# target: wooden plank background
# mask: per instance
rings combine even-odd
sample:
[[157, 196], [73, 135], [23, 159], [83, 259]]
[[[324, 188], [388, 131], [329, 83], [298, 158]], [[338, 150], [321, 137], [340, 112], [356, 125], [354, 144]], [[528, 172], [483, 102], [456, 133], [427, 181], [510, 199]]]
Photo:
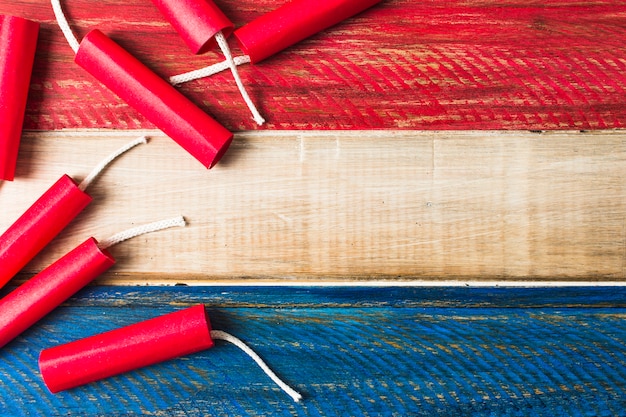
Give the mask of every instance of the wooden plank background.
[[[385, 0], [368, 11], [311, 38], [258, 65], [241, 67], [242, 78], [268, 121], [265, 130], [354, 129], [591, 129], [622, 128], [626, 120], [626, 1], [589, 1], [465, 0], [441, 1]], [[26, 123], [26, 129], [95, 128], [141, 129], [154, 127], [73, 63], [72, 52], [56, 25], [48, 0], [0, 0], [0, 13], [11, 13], [41, 21], [42, 28]], [[79, 38], [95, 27], [103, 30], [163, 77], [196, 69], [223, 59], [216, 51], [194, 57], [149, 0], [62, 0], [69, 19]], [[259, 129], [250, 118], [229, 73], [183, 85], [180, 90], [231, 130]], [[215, 0], [237, 27], [282, 4], [272, 0]]]
[[[189, 226], [144, 236], [111, 248], [119, 263], [95, 284], [152, 284], [146, 287], [99, 285], [88, 287], [1, 350], [0, 414], [5, 415], [298, 415], [600, 415], [619, 415], [626, 409], [624, 292], [626, 251], [625, 192], [626, 86], [626, 1], [433, 1], [389, 0], [258, 65], [241, 67], [241, 76], [269, 122], [261, 129], [254, 125], [228, 73], [186, 84], [180, 90], [237, 135], [231, 150], [215, 169], [208, 171], [75, 65], [46, 0], [0, 0], [0, 13], [16, 14], [42, 22], [16, 181], [0, 183], [0, 230], [4, 230], [62, 173], [81, 180], [102, 157], [139, 134], [148, 134], [152, 140], [114, 163], [90, 189], [95, 201], [12, 284], [29, 277], [90, 236], [102, 239], [131, 226], [183, 214]], [[303, 405], [293, 405], [235, 347], [223, 346], [57, 395], [47, 393], [35, 364], [41, 349], [196, 304], [206, 303], [215, 326], [241, 337], [262, 355], [278, 373], [306, 395]], [[164, 78], [221, 60], [216, 52], [193, 57], [148, 0], [62, 0], [78, 37], [95, 27], [106, 32]], [[273, 0], [216, 0], [237, 27], [278, 6]], [[496, 285], [557, 285], [570, 283], [586, 288], [497, 289]], [[155, 286], [178, 283], [214, 286]], [[450, 283], [454, 288], [423, 288]], [[329, 283], [353, 286], [325, 288]], [[392, 285], [422, 285], [418, 289]], [[463, 288], [485, 284], [491, 288]]]
[[[623, 282], [626, 253], [624, 213], [624, 134], [620, 129], [626, 119], [626, 36], [626, 2], [448, 2], [389, 0], [258, 65], [242, 67], [242, 76], [269, 122], [263, 129], [254, 126], [228, 74], [182, 86], [181, 91], [237, 133], [235, 144], [219, 166], [208, 172], [76, 65], [46, 0], [11, 2], [0, 0], [0, 13], [20, 14], [42, 23], [16, 182], [0, 184], [0, 230], [4, 230], [64, 172], [81, 179], [97, 161], [126, 141], [144, 132], [154, 137], [152, 144], [133, 151], [109, 169], [91, 191], [96, 200], [47, 250], [24, 269], [21, 279], [32, 275], [91, 235], [101, 239], [129, 226], [179, 214], [186, 215], [190, 227], [141, 238], [113, 249], [119, 263], [98, 283], [332, 282], [511, 281], [556, 281]], [[110, 35], [164, 77], [222, 59], [215, 52], [193, 57], [149, 1], [62, 1], [78, 37], [97, 27]], [[237, 27], [277, 6], [277, 2], [218, 1]]]
[[[232, 415], [266, 416], [383, 416], [574, 416], [578, 415], [621, 416], [626, 408], [626, 294], [624, 288], [499, 289], [453, 288], [359, 288], [131, 287], [101, 287], [85, 290], [2, 350], [0, 388], [0, 414], [23, 415], [69, 416], [181, 416], [198, 417]], [[279, 389], [236, 347], [221, 343], [208, 350], [53, 395], [44, 386], [36, 366], [39, 350], [197, 304], [206, 303], [213, 326], [238, 336], [258, 352], [279, 375], [305, 395], [298, 405]]]
[[164, 231], [125, 242], [111, 249], [119, 263], [100, 282], [303, 282], [363, 280], [492, 280], [624, 281], [626, 148], [624, 132], [575, 133], [469, 132], [430, 133], [426, 132], [275, 132], [238, 134], [227, 156], [209, 172], [159, 131], [131, 132], [31, 132], [24, 137], [21, 158], [30, 163], [21, 165], [17, 181], [0, 185], [0, 229], [6, 229], [36, 198], [65, 172], [80, 181], [99, 160], [141, 132], [151, 136], [149, 144], [139, 146], [111, 165], [89, 190], [95, 201], [24, 271], [26, 276], [38, 271], [92, 235], [100, 240], [132, 226], [184, 214], [189, 224], [186, 228]]

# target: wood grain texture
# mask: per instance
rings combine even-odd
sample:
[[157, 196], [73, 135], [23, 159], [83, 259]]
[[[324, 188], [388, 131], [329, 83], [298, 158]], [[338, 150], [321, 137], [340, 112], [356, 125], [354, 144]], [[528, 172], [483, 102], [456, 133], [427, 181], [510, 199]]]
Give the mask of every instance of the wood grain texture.
[[[445, 1], [386, 0], [370, 10], [309, 39], [258, 65], [241, 67], [242, 78], [268, 121], [268, 130], [357, 129], [600, 129], [626, 126], [626, 1], [553, 1], [549, 2], [461, 0]], [[65, 128], [152, 128], [145, 118], [127, 106], [73, 62], [72, 53], [56, 25], [50, 5], [44, 0], [0, 0], [0, 13], [18, 14], [43, 23], [25, 127], [46, 130]], [[80, 38], [93, 28], [102, 29], [163, 77], [196, 69], [223, 59], [216, 52], [194, 57], [150, 1], [138, 0], [63, 0], [69, 19]], [[229, 74], [221, 74], [209, 79], [189, 83], [180, 90], [232, 131], [258, 129], [248, 113]], [[221, 0], [216, 2], [238, 27], [283, 3], [271, 0]]]
[[[0, 411], [1, 415], [92, 416], [220, 416], [225, 415], [358, 416], [526, 416], [530, 415], [573, 416], [578, 415], [623, 416], [626, 409], [626, 294], [623, 288], [510, 289], [308, 288], [93, 287], [81, 293], [0, 351]], [[41, 349], [171, 312], [198, 303], [206, 303], [213, 326], [237, 335], [257, 351], [278, 373], [306, 396], [301, 404], [293, 404], [238, 348], [220, 343], [212, 349], [54, 395], [47, 392], [35, 365]]]
[[23, 278], [37, 272], [90, 236], [102, 239], [136, 225], [184, 214], [189, 227], [158, 232], [125, 242], [110, 249], [119, 263], [98, 282], [133, 283], [299, 282], [374, 280], [408, 281], [423, 280], [535, 280], [624, 282], [626, 192], [623, 180], [626, 176], [626, 134], [620, 131], [587, 133], [567, 132], [538, 133], [518, 132], [262, 132], [238, 134], [229, 152], [216, 168], [207, 171], [173, 142], [156, 131], [127, 132], [65, 131], [61, 132], [30, 132], [24, 137], [16, 182], [0, 184], [0, 230], [5, 230], [36, 198], [65, 172], [80, 181], [100, 159], [143, 132], [151, 136], [150, 143], [134, 149], [110, 166], [89, 190], [95, 201], [39, 256], [25, 268]]

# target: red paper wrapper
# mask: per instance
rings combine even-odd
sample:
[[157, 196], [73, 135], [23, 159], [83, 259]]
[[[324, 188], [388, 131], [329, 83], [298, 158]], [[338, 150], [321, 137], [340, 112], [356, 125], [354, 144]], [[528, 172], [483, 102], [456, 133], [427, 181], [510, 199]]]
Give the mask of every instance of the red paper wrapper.
[[98, 247], [95, 239], [91, 238], [64, 256], [0, 300], [0, 347], [5, 345], [42, 318], [63, 302], [112, 266], [115, 262], [108, 252], [102, 250]]
[[216, 164], [227, 150], [232, 140], [233, 134], [201, 110], [172, 86], [157, 75], [117, 44], [98, 30], [92, 30], [83, 38], [76, 56], [75, 61], [116, 94], [142, 114], [155, 125], [179, 144], [206, 167], [210, 168]]
[[227, 37], [232, 32], [234, 25], [211, 0], [152, 0], [155, 5], [180, 35], [184, 41], [194, 54], [198, 54], [206, 52], [215, 45], [214, 35], [220, 31]]
[[93, 200], [90, 196], [80, 189], [73, 179], [65, 174], [37, 200], [27, 211], [0, 236], [0, 287], [4, 286], [14, 276], [86, 207]]
[[294, 0], [273, 11], [261, 16], [253, 21], [236, 30], [234, 34], [245, 54], [250, 56], [252, 63], [257, 63], [308, 37], [359, 13], [380, 2], [382, 0], [326, 0], [322, 1]]
[[0, 180], [13, 180], [14, 178], [19, 146], [31, 75], [35, 54], [39, 28], [38, 23], [17, 17], [9, 16], [0, 16], [0, 155]]
[[210, 334], [211, 326], [203, 305], [198, 305], [193, 307], [66, 344], [43, 350], [39, 359], [39, 367], [45, 383], [51, 392], [55, 393], [125, 372], [210, 348], [214, 344]]

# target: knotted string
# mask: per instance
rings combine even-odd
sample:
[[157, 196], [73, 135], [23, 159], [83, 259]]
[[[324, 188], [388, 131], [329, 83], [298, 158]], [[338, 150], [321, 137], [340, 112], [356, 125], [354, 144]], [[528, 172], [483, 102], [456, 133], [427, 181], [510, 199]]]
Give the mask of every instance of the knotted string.
[[142, 136], [120, 148], [104, 159], [91, 171], [87, 177], [85, 177], [78, 187], [81, 191], [85, 191], [90, 185], [102, 172], [107, 166], [121, 155], [138, 145], [147, 143], [147, 138], [144, 136]]
[[302, 399], [302, 395], [289, 386], [277, 376], [261, 358], [248, 346], [241, 340], [230, 334], [220, 330], [211, 330], [210, 334], [213, 339], [226, 341], [238, 347], [254, 360], [264, 372], [275, 383], [296, 402], [298, 402]]
[[146, 224], [120, 232], [106, 239], [99, 242], [98, 247], [101, 249], [106, 249], [112, 246], [137, 236], [173, 227], [184, 227], [186, 224], [185, 220], [183, 216], [177, 216], [177, 217]]
[[[226, 59], [222, 62], [203, 69], [168, 78], [170, 83], [176, 85], [186, 82], [209, 76], [227, 69], [230, 69], [241, 95], [252, 114], [253, 118], [257, 124], [261, 125], [265, 124], [265, 120], [260, 114], [250, 97], [238, 73], [237, 66], [250, 61], [249, 57], [233, 57], [225, 37], [220, 30], [215, 36], [216, 40]], [[64, 13], [59, 0], [51, 0], [52, 7], [59, 27], [75, 54], [78, 52], [80, 43], [71, 28]], [[212, 72], [208, 68], [212, 68]]]

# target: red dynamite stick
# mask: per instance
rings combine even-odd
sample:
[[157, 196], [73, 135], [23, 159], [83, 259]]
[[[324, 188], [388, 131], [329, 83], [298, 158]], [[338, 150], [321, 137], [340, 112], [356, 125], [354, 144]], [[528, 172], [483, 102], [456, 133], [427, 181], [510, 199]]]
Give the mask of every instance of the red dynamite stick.
[[214, 37], [220, 31], [227, 37], [232, 32], [234, 25], [214, 3], [210, 0], [152, 0], [155, 5], [180, 35], [184, 41], [194, 54], [200, 54], [206, 52], [216, 44]]
[[40, 371], [46, 385], [52, 393], [72, 388], [139, 368], [211, 348], [214, 344], [211, 334], [211, 326], [203, 304], [186, 309], [66, 344], [43, 350], [40, 355], [39, 362]]
[[77, 63], [144, 116], [186, 150], [206, 167], [211, 168], [217, 163], [226, 151], [232, 140], [233, 134], [205, 113], [172, 86], [154, 73], [116, 43], [98, 30], [92, 30], [82, 40], [75, 59]]
[[294, 0], [260, 17], [236, 30], [234, 34], [245, 54], [249, 56], [252, 63], [257, 63], [304, 39], [355, 15], [380, 2], [382, 0], [326, 0], [322, 1]]
[[17, 220], [0, 236], [0, 287], [4, 286], [15, 275], [85, 208], [93, 200], [90, 196], [80, 189], [74, 180], [65, 174], [54, 184]]
[[17, 17], [9, 16], [0, 16], [0, 111], [1, 115], [0, 120], [0, 180], [13, 180], [14, 178], [23, 122], [38, 36], [39, 24], [35, 22]]
[[146, 224], [118, 233], [99, 243], [94, 238], [90, 238], [73, 250], [0, 300], [0, 348], [47, 314], [64, 301], [112, 266], [116, 262], [106, 249], [111, 246], [140, 235], [172, 227], [185, 226], [186, 223], [182, 215], [174, 218]]
[[114, 265], [115, 261], [108, 252], [99, 248], [95, 239], [91, 238], [64, 256], [0, 300], [0, 347], [4, 346], [94, 279]]
[[141, 143], [146, 143], [146, 137], [141, 137], [120, 148], [97, 165], [87, 177], [78, 185], [69, 176], [64, 175], [51, 187], [17, 220], [0, 236], [0, 288], [4, 285], [18, 272], [39, 252], [93, 200], [85, 191], [104, 169], [119, 156]]

